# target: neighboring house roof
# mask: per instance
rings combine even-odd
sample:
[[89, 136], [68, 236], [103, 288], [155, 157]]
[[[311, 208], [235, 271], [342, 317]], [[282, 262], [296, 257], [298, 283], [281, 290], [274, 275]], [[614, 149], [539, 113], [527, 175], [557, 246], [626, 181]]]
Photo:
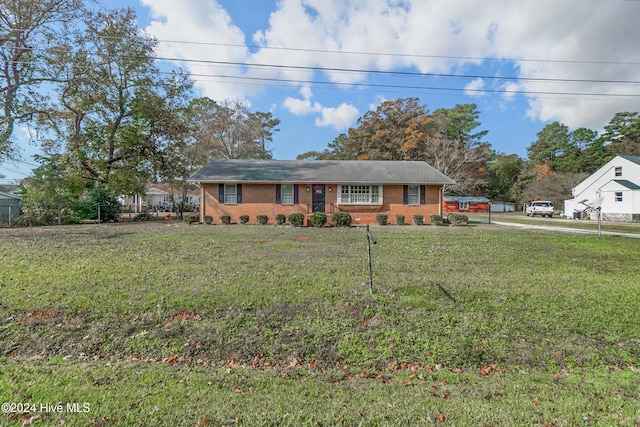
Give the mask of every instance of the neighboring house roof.
[[3, 199], [10, 199], [21, 200], [22, 198], [21, 196], [14, 194], [4, 192], [0, 192], [0, 198]]
[[612, 180], [615, 182], [631, 190], [640, 190], [640, 185], [638, 185], [628, 180]]
[[484, 197], [478, 196], [443, 196], [443, 199], [448, 202], [465, 202], [488, 203], [489, 199]]
[[268, 183], [345, 183], [358, 184], [362, 183], [393, 184], [454, 184], [455, 182], [425, 162], [415, 161], [319, 160], [213, 160], [192, 176], [190, 181], [209, 183], [223, 182]]
[[620, 156], [623, 158], [639, 165], [640, 165], [640, 156]]
[[[145, 187], [145, 193], [147, 196], [152, 195], [160, 195], [181, 194], [182, 192], [182, 188], [174, 187], [168, 184], [160, 183], [154, 183], [152, 184], [147, 184]], [[187, 189], [187, 195], [199, 195], [199, 191], [195, 190]]]

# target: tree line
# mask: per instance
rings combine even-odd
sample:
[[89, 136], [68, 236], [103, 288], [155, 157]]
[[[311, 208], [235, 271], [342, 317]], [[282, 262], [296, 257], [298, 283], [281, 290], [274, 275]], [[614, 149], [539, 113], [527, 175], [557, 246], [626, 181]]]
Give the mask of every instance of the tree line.
[[[268, 112], [254, 112], [243, 102], [221, 101], [195, 96], [189, 74], [181, 70], [166, 71], [159, 69], [156, 59], [157, 40], [137, 30], [135, 11], [129, 8], [106, 11], [90, 11], [82, 0], [4, 0], [0, 6], [0, 161], [17, 157], [16, 129], [26, 125], [44, 153], [32, 175], [23, 181], [24, 208], [36, 217], [80, 213], [95, 216], [97, 205], [111, 203], [116, 195], [144, 194], [145, 183], [162, 181], [182, 189], [176, 200], [186, 201], [187, 178], [213, 158], [272, 158], [271, 146], [281, 121]], [[640, 155], [640, 118], [637, 113], [616, 113], [602, 135], [588, 129], [571, 130], [560, 122], [545, 126], [528, 148], [528, 160], [493, 150], [479, 121], [480, 113], [474, 103], [429, 111], [416, 97], [383, 102], [375, 111], [367, 111], [347, 133], [338, 135], [323, 151], [300, 154], [299, 159], [424, 160], [457, 182], [445, 189], [447, 194], [487, 196], [497, 200], [521, 202], [540, 197], [564, 199], [571, 187], [615, 155]]]

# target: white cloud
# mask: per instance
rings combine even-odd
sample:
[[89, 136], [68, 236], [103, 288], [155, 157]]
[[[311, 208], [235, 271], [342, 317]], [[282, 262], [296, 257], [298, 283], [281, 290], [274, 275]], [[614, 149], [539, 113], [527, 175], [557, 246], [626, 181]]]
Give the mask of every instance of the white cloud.
[[312, 92], [306, 85], [300, 89], [300, 94], [302, 95], [302, 99], [290, 97], [285, 98], [283, 105], [289, 112], [297, 116], [303, 116], [315, 113], [322, 112], [322, 107], [318, 102], [312, 103], [311, 99], [312, 97]]
[[184, 0], [177, 2], [173, 0], [141, 0], [142, 4], [151, 8], [152, 22], [144, 29], [159, 40], [159, 53], [161, 57], [182, 60], [196, 60], [202, 62], [184, 62], [183, 64], [196, 78], [197, 86], [204, 95], [217, 100], [242, 98], [256, 89], [241, 80], [226, 77], [240, 75], [244, 72], [240, 67], [232, 65], [224, 65], [219, 62], [236, 63], [245, 63], [247, 56], [247, 49], [245, 45], [245, 36], [241, 29], [234, 25], [229, 15], [216, 1]]
[[332, 127], [339, 131], [347, 129], [355, 120], [358, 116], [359, 112], [357, 108], [346, 103], [342, 103], [336, 108], [324, 107], [318, 102], [312, 102], [313, 95], [310, 89], [306, 86], [300, 89], [300, 93], [303, 99], [298, 98], [288, 97], [283, 101], [283, 106], [291, 113], [297, 116], [302, 116], [314, 114], [319, 114], [315, 121], [316, 126], [323, 127]]
[[323, 108], [321, 117], [316, 118], [315, 124], [320, 127], [331, 127], [338, 131], [346, 130], [351, 126], [359, 115], [358, 109], [353, 106], [346, 103], [342, 103], [336, 108]]
[[[212, 45], [161, 43], [161, 55], [185, 59], [273, 64], [279, 67], [245, 68], [210, 64], [188, 65], [192, 73], [211, 76], [197, 78], [197, 83], [207, 95], [215, 99], [252, 96], [266, 82], [241, 80], [218, 77], [226, 75], [284, 80], [293, 87], [308, 86], [310, 81], [325, 79], [346, 84], [367, 81], [371, 76], [366, 73], [348, 72], [344, 69], [392, 71], [397, 70], [418, 70], [423, 73], [469, 73], [470, 68], [498, 73], [497, 68], [508, 69], [520, 79], [511, 82], [482, 80], [458, 83], [460, 89], [498, 89], [506, 87], [523, 91], [529, 102], [529, 116], [537, 120], [558, 120], [572, 127], [584, 126], [596, 129], [608, 122], [615, 112], [639, 109], [639, 97], [614, 97], [613, 94], [640, 94], [640, 85], [609, 83], [622, 80], [638, 81], [640, 27], [636, 22], [640, 12], [640, 1], [564, 0], [495, 0], [483, 2], [464, 0], [449, 2], [434, 0], [405, 0], [369, 1], [347, 0], [278, 0], [266, 26], [252, 34], [244, 34], [224, 9], [215, 0], [140, 0], [154, 11], [154, 20], [146, 30], [161, 40], [184, 40], [216, 43]], [[282, 104], [292, 113], [300, 115], [322, 113], [317, 125], [339, 122], [329, 117], [348, 117], [356, 108], [346, 103], [334, 109], [326, 109], [303, 94], [302, 98], [287, 98]], [[244, 45], [249, 38], [264, 48], [255, 49], [232, 47], [228, 45]], [[516, 97], [508, 93], [496, 97], [499, 103]], [[562, 79], [556, 83], [539, 79]], [[335, 87], [336, 97], [345, 96]], [[487, 90], [485, 97], [494, 96]]]
[[470, 96], [479, 96], [483, 95], [483, 91], [482, 91], [485, 87], [485, 83], [483, 79], [479, 78], [477, 78], [472, 81], [465, 86], [465, 93]]

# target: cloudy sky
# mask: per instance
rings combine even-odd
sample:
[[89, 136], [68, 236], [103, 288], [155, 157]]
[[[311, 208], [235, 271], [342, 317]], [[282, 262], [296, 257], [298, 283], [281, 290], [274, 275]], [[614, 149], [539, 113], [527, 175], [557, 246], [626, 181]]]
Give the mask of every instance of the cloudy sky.
[[627, 0], [213, 0], [109, 0], [112, 7], [130, 6], [137, 9], [140, 27], [160, 41], [158, 54], [165, 65], [178, 65], [192, 72], [199, 94], [220, 101], [226, 99], [246, 101], [254, 111], [270, 111], [282, 121], [272, 148], [275, 159], [291, 159], [308, 150], [323, 150], [334, 138], [356, 124], [358, 118], [384, 101], [415, 96], [432, 111], [464, 103], [477, 103], [483, 130], [489, 130], [486, 140], [498, 151], [526, 156], [526, 147], [536, 140], [536, 135], [546, 124], [558, 120], [571, 128], [586, 127], [600, 131], [618, 111], [640, 111], [640, 0]]

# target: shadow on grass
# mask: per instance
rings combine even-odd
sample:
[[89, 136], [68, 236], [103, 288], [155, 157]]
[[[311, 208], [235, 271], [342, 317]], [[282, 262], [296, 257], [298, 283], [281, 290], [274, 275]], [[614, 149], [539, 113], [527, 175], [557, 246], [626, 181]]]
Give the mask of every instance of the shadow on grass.
[[440, 284], [438, 283], [434, 283], [435, 286], [451, 301], [455, 303], [457, 302], [455, 298]]

